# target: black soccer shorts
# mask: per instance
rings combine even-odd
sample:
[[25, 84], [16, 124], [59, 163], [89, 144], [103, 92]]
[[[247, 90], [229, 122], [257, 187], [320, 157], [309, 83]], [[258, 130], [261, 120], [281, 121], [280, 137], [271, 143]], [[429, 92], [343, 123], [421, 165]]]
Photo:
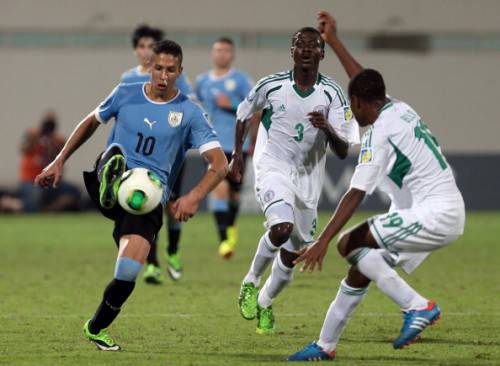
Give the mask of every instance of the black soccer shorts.
[[92, 171], [87, 171], [83, 172], [84, 182], [88, 193], [93, 202], [103, 215], [115, 223], [113, 233], [113, 237], [117, 246], [119, 245], [119, 241], [122, 236], [131, 234], [138, 235], [144, 238], [150, 243], [154, 243], [163, 223], [163, 209], [161, 204], [148, 214], [140, 215], [134, 215], [125, 211], [117, 202], [113, 208], [108, 210], [102, 207], [99, 202], [99, 182], [97, 176], [96, 169]]

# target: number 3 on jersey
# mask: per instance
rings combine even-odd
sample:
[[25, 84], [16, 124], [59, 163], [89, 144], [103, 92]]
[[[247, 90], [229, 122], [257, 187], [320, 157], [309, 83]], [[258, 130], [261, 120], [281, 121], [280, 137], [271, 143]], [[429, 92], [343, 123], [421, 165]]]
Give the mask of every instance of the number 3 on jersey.
[[294, 137], [294, 140], [298, 142], [300, 142], [303, 140], [304, 134], [304, 125], [301, 123], [299, 123], [295, 125], [295, 128], [297, 132], [297, 136]]
[[447, 168], [447, 164], [445, 158], [441, 153], [439, 149], [439, 145], [436, 139], [432, 134], [424, 122], [421, 119], [417, 124], [417, 125], [414, 129], [415, 136], [418, 140], [423, 139], [425, 144], [426, 144], [438, 161], [443, 171]]

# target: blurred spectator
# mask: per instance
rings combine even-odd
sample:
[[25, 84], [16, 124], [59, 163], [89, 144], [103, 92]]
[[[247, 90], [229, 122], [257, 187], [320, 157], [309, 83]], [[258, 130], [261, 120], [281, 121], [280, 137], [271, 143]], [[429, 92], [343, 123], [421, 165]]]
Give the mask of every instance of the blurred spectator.
[[39, 174], [46, 165], [52, 161], [62, 148], [65, 142], [64, 137], [57, 132], [58, 123], [56, 114], [52, 111], [48, 111], [43, 117], [39, 127], [28, 129], [24, 135], [21, 144], [20, 185], [20, 196], [22, 203], [22, 210], [26, 212], [47, 211], [76, 210], [80, 207], [80, 192], [77, 187], [65, 181], [61, 181], [57, 188], [52, 188], [44, 190], [33, 185], [34, 178]]

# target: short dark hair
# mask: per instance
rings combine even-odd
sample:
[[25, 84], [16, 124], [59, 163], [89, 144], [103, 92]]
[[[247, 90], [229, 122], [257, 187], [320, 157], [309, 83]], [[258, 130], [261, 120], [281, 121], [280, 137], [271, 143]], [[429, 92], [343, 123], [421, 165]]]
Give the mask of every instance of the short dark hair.
[[164, 37], [164, 33], [161, 29], [150, 27], [150, 26], [146, 24], [142, 24], [137, 27], [134, 31], [132, 35], [132, 44], [134, 49], [137, 48], [140, 39], [146, 37], [151, 38], [156, 42], [160, 41]]
[[384, 81], [382, 75], [377, 71], [373, 69], [364, 69], [351, 79], [349, 83], [348, 92], [349, 96], [355, 96], [367, 102], [371, 102], [380, 100], [384, 100], [386, 97], [386, 90]]
[[324, 49], [325, 43], [322, 37], [321, 38], [321, 34], [316, 28], [307, 26], [300, 29], [295, 32], [292, 37], [292, 46], [294, 46], [298, 35], [301, 33], [306, 33], [304, 32], [313, 33], [315, 34], [319, 37], [320, 41], [320, 46], [323, 50]]
[[231, 38], [227, 37], [220, 37], [213, 43], [225, 43], [230, 45], [234, 47], [234, 42]]
[[175, 57], [179, 58], [179, 64], [182, 65], [183, 55], [182, 49], [180, 45], [174, 41], [166, 39], [155, 43], [153, 47], [153, 52], [158, 55], [159, 54], [163, 53], [165, 54], [169, 54]]

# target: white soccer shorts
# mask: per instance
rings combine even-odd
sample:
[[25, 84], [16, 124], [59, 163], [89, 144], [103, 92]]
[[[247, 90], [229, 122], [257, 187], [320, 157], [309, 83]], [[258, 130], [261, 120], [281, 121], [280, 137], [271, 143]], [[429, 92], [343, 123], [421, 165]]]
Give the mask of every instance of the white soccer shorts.
[[374, 216], [368, 220], [370, 230], [380, 248], [381, 253], [387, 262], [392, 266], [401, 266], [408, 274], [420, 265], [425, 258], [433, 251], [449, 244], [458, 238], [459, 235], [442, 234], [430, 231], [420, 222], [415, 212], [411, 209], [404, 209], [390, 212], [386, 214]]

